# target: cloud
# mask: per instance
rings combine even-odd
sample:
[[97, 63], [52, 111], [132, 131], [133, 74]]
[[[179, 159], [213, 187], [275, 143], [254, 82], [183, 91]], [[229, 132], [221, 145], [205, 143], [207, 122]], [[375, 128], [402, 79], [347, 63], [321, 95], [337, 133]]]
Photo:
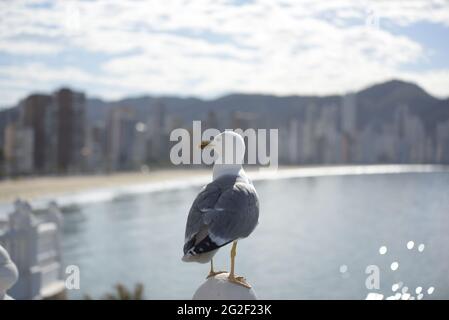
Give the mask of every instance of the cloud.
[[21, 55], [25, 56], [30, 55], [42, 55], [55, 54], [63, 51], [64, 47], [60, 45], [49, 43], [41, 42], [33, 40], [19, 40], [21, 41], [13, 40], [0, 40], [0, 52], [7, 53], [13, 55]]
[[[25, 57], [33, 52], [24, 65], [7, 64], [0, 77], [7, 77], [10, 83], [16, 82], [32, 91], [35, 80], [48, 87], [60, 83], [81, 85], [88, 93], [101, 94], [106, 98], [136, 93], [154, 93], [211, 96], [232, 92], [259, 92], [281, 94], [328, 94], [356, 90], [367, 85], [395, 77], [404, 77], [424, 86], [429, 92], [442, 96], [449, 95], [448, 70], [426, 70], [419, 72], [404, 71], [404, 66], [431, 61], [432, 49], [409, 37], [389, 31], [388, 26], [404, 27], [419, 22], [434, 23], [449, 27], [449, 4], [444, 1], [413, 0], [366, 1], [258, 0], [238, 4], [225, 0], [167, 0], [163, 1], [66, 1], [62, 2], [18, 1], [11, 4], [0, 3], [0, 53]], [[94, 71], [78, 65], [65, 65], [62, 69], [39, 57], [46, 54], [57, 62], [62, 50], [69, 54], [83, 52], [85, 56], [101, 54], [104, 58]], [[8, 90], [0, 81], [0, 95]], [[14, 99], [10, 93], [6, 100]]]
[[430, 70], [424, 72], [416, 73], [418, 72], [408, 73], [405, 72], [400, 74], [401, 78], [412, 81], [421, 85], [427, 92], [431, 93], [436, 96], [442, 98], [447, 98], [448, 96], [449, 74], [449, 70]]

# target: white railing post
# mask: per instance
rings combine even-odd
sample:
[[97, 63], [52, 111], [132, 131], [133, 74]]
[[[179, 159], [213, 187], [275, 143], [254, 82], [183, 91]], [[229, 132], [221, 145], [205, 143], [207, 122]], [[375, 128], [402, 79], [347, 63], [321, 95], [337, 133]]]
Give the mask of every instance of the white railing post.
[[13, 299], [5, 293], [15, 284], [18, 278], [18, 271], [16, 266], [10, 258], [8, 253], [0, 244], [0, 300], [8, 300]]
[[34, 216], [30, 205], [26, 202], [18, 200], [15, 203], [15, 211], [9, 217], [9, 237], [10, 239], [8, 247], [13, 261], [17, 264], [20, 276], [18, 282], [11, 291], [11, 294], [18, 299], [40, 299], [41, 275], [37, 260], [38, 246], [37, 222]]
[[62, 214], [56, 202], [50, 201], [48, 208], [48, 222], [52, 222], [56, 224], [57, 228], [57, 232], [55, 236], [55, 245], [57, 254], [56, 259], [59, 264], [59, 270], [58, 275], [59, 279], [63, 279], [62, 260], [62, 236], [63, 218]]

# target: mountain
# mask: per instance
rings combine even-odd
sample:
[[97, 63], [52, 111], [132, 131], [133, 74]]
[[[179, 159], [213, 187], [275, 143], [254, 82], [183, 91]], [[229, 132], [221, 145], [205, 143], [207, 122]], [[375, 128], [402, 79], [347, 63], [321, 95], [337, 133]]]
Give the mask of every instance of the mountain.
[[[338, 95], [320, 96], [280, 96], [257, 94], [233, 94], [210, 100], [189, 97], [185, 98], [170, 96], [155, 97], [151, 96], [132, 97], [111, 102], [107, 102], [97, 98], [87, 98], [87, 118], [90, 123], [104, 122], [109, 111], [114, 107], [125, 106], [135, 109], [138, 118], [145, 120], [155, 115], [154, 109], [159, 105], [163, 105], [167, 114], [174, 115], [185, 123], [195, 120], [205, 120], [209, 112], [213, 111], [222, 123], [230, 123], [233, 112], [237, 111], [250, 113], [267, 120], [257, 122], [261, 125], [272, 126], [284, 126], [290, 118], [295, 117], [301, 118], [305, 117], [306, 107], [312, 106], [318, 115], [320, 109], [330, 106], [341, 106], [343, 97]], [[402, 106], [407, 105], [411, 114], [418, 116], [423, 123], [427, 132], [433, 135], [435, 127], [438, 123], [449, 119], [449, 99], [439, 99], [432, 96], [415, 84], [398, 80], [393, 80], [374, 85], [355, 93], [357, 112], [357, 126], [362, 129], [368, 123], [374, 124], [393, 120], [397, 111]], [[0, 111], [0, 137], [2, 136], [5, 124], [17, 117], [17, 108]]]
[[[205, 100], [196, 98], [162, 97], [156, 97], [146, 96], [129, 98], [113, 102], [104, 102], [98, 99], [88, 99], [88, 108], [89, 120], [98, 121], [105, 118], [106, 114], [110, 108], [120, 106], [128, 106], [134, 108], [140, 117], [151, 117], [153, 108], [158, 104], [164, 104], [167, 113], [174, 114], [186, 122], [194, 120], [204, 120], [212, 109], [218, 117], [229, 120], [233, 111], [249, 112], [265, 116], [269, 115], [271, 125], [283, 125], [290, 117], [304, 117], [306, 106], [314, 106], [317, 110], [332, 105], [341, 105], [342, 97], [337, 95], [323, 96], [279, 96], [256, 94], [232, 94], [211, 100]], [[398, 80], [393, 80], [374, 85], [355, 93], [358, 119], [358, 126], [363, 127], [368, 123], [379, 123], [394, 119], [396, 110], [401, 106], [407, 105], [411, 113], [418, 116], [422, 120], [427, 131], [432, 133], [438, 122], [449, 120], [449, 99], [442, 100], [431, 96], [420, 87], [415, 84]]]
[[411, 113], [418, 116], [423, 122], [427, 131], [432, 132], [438, 122], [449, 119], [449, 100], [440, 100], [430, 95], [416, 84], [395, 80], [375, 85], [356, 93], [359, 118], [359, 125], [362, 127], [368, 123], [387, 121], [392, 120], [395, 115], [394, 109], [402, 105], [407, 105]]

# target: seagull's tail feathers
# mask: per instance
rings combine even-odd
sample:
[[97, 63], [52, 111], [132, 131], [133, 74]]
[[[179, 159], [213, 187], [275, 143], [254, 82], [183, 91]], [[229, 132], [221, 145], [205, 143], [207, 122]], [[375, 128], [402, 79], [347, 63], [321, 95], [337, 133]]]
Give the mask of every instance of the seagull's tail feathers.
[[210, 262], [213, 257], [218, 249], [215, 250], [200, 254], [194, 254], [188, 253], [183, 256], [182, 259], [183, 262], [193, 262], [202, 263], [202, 264]]
[[192, 262], [205, 263], [209, 262], [213, 257], [219, 248], [226, 245], [232, 241], [232, 240], [219, 245], [214, 242], [209, 236], [207, 236], [199, 242], [195, 244], [195, 238], [187, 242], [184, 247], [184, 255], [181, 261], [188, 262]]

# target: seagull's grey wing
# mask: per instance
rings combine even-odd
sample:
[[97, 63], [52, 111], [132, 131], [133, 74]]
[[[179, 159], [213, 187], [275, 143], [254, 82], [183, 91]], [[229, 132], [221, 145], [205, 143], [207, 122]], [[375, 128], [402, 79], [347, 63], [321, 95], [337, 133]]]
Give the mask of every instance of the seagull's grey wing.
[[244, 238], [250, 235], [257, 225], [259, 214], [259, 200], [255, 189], [251, 184], [243, 182], [236, 182], [233, 186], [222, 193], [215, 206], [213, 211], [208, 212], [210, 221], [208, 233], [213, 242], [218, 246], [222, 246], [232, 241], [240, 238]]
[[188, 215], [186, 226], [185, 235], [185, 242], [184, 251], [186, 251], [186, 247], [192, 246], [187, 244], [193, 240], [195, 240], [195, 236], [203, 229], [206, 224], [205, 217], [206, 219], [205, 213], [213, 209], [217, 201], [221, 194], [221, 190], [219, 186], [213, 182], [204, 187], [201, 191], [197, 196], [193, 203]]
[[184, 249], [183, 249], [185, 256], [192, 256], [212, 251], [221, 247], [236, 239], [246, 237], [253, 231], [257, 224], [259, 212], [259, 204], [257, 194], [252, 184], [245, 182], [242, 178], [230, 176], [226, 176], [213, 181], [207, 185], [200, 193], [195, 200], [189, 213], [186, 228]]

